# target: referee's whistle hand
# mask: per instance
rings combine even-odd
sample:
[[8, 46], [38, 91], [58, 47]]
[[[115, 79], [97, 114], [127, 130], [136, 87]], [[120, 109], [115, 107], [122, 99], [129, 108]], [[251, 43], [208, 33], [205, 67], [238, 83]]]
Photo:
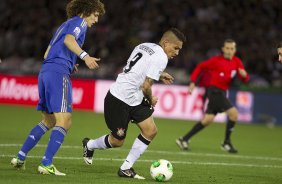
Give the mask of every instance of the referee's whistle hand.
[[195, 87], [195, 84], [193, 82], [189, 84], [191, 85], [188, 86], [188, 92], [190, 95], [193, 91]]
[[242, 77], [245, 78], [247, 76], [247, 72], [243, 69], [239, 68], [239, 72]]

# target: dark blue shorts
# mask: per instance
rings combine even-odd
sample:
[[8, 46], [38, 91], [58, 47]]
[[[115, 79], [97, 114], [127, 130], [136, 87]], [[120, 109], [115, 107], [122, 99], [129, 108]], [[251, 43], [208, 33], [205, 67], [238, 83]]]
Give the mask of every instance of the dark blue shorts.
[[39, 102], [37, 106], [37, 110], [44, 111], [48, 113], [61, 112], [72, 112], [72, 86], [71, 81], [69, 77], [69, 75], [56, 72], [45, 72], [40, 72], [38, 79], [38, 80]]

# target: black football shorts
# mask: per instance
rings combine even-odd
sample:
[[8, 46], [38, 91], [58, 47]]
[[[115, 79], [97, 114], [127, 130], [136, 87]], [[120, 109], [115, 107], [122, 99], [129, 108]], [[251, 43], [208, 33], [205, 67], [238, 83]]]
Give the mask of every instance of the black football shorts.
[[122, 140], [126, 137], [126, 133], [128, 128], [128, 123], [130, 122], [139, 123], [150, 117], [153, 113], [154, 111], [153, 107], [149, 104], [147, 100], [144, 98], [141, 104], [136, 106], [130, 106], [124, 102], [120, 100], [114, 96], [108, 91], [104, 101], [104, 115], [106, 123], [112, 134], [116, 139]]
[[205, 113], [209, 114], [213, 114], [215, 115], [218, 113], [224, 112], [233, 107], [233, 106], [229, 100], [226, 95], [226, 92], [223, 90], [212, 86], [207, 89], [207, 97], [209, 101], [208, 104], [207, 109]]

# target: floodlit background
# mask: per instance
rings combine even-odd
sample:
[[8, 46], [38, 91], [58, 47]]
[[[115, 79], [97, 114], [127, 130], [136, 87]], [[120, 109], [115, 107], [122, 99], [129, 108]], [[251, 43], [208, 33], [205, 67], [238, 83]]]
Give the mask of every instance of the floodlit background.
[[[180, 55], [169, 64], [169, 69], [173, 71], [179, 84], [187, 84], [188, 76], [196, 64], [214, 55], [219, 54], [223, 41], [227, 38], [232, 38], [237, 42], [238, 52], [251, 76], [250, 86], [273, 87], [282, 87], [282, 81], [281, 74], [282, 66], [277, 62], [276, 46], [282, 39], [281, 31], [282, 27], [282, 1], [276, 0], [238, 0], [234, 1], [224, 0], [217, 1], [213, 0], [201, 0], [197, 1], [181, 0], [174, 1], [164, 0], [125, 0], [121, 1], [113, 0], [105, 0], [106, 14], [93, 29], [89, 29], [84, 48], [90, 54], [102, 58], [101, 67], [98, 71], [90, 72], [80, 72], [79, 77], [114, 79], [123, 66], [132, 48], [142, 42], [157, 42], [163, 31], [170, 27], [177, 27], [185, 33], [188, 40]], [[32, 74], [38, 73], [42, 57], [54, 31], [66, 19], [65, 8], [67, 0], [56, 1], [48, 0], [27, 0], [23, 1], [11, 0], [3, 0], [0, 6], [1, 15], [0, 20], [0, 58], [4, 61], [0, 68], [1, 72]]]

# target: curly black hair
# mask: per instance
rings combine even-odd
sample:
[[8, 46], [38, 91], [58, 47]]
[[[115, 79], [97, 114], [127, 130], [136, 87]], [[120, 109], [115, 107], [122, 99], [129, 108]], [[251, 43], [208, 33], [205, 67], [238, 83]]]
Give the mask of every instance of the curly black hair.
[[67, 17], [70, 18], [75, 17], [73, 16], [82, 15], [82, 13], [84, 17], [88, 17], [89, 16], [93, 13], [98, 12], [100, 17], [101, 16], [106, 13], [105, 12], [104, 4], [99, 0], [72, 0], [67, 4], [66, 9]]

